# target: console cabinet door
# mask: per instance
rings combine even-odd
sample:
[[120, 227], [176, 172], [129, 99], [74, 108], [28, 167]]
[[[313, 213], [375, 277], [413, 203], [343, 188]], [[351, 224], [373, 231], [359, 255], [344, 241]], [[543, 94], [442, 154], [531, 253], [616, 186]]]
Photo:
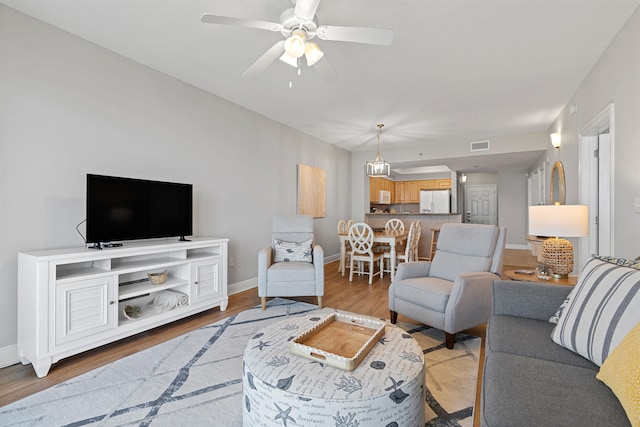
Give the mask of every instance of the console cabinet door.
[[115, 280], [113, 276], [81, 280], [56, 285], [55, 320], [55, 345], [58, 346], [72, 341], [91, 336], [103, 331], [109, 330], [115, 327], [115, 316], [114, 310], [115, 298], [114, 294]]
[[204, 299], [210, 299], [219, 298], [224, 295], [223, 291], [221, 271], [221, 262], [220, 258], [215, 258], [215, 259], [192, 262], [192, 276], [194, 279], [193, 283], [195, 287], [195, 296], [196, 302], [202, 301]]

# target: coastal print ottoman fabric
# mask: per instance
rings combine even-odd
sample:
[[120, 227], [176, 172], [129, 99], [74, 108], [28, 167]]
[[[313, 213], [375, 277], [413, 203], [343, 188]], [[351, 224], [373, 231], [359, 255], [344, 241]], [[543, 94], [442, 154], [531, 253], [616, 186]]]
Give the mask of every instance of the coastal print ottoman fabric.
[[592, 257], [586, 264], [572, 295], [552, 333], [552, 338], [554, 342], [590, 360], [600, 367], [607, 357], [629, 332], [640, 320], [640, 270], [612, 264]]
[[289, 242], [278, 239], [274, 239], [275, 257], [273, 262], [312, 262], [312, 239], [302, 242]]
[[305, 316], [287, 319], [269, 326], [249, 340], [244, 356], [243, 377], [243, 427], [303, 426], [308, 427], [335, 426], [340, 427], [416, 427], [425, 425], [425, 386], [424, 359], [420, 345], [408, 333], [393, 325], [387, 324], [385, 335], [372, 349], [355, 370], [349, 372], [328, 365], [291, 354], [289, 350], [289, 341], [332, 314], [336, 310], [327, 309]]

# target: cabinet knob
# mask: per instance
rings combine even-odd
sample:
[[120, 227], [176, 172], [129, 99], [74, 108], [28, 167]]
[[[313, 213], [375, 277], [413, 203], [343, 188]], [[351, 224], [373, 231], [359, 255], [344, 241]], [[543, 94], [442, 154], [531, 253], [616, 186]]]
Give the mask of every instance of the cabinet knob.
[[198, 281], [195, 281], [194, 284], [197, 285], [198, 285]]
[[115, 303], [115, 301], [110, 301], [110, 305], [116, 304]]

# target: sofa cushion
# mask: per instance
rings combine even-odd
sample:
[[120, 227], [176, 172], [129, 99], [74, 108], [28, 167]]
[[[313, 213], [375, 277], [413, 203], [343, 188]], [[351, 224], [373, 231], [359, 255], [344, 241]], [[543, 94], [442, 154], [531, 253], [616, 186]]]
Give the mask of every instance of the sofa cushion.
[[452, 289], [453, 283], [449, 281], [433, 277], [420, 277], [404, 279], [394, 286], [395, 292], [394, 297], [403, 300], [412, 302], [419, 301], [421, 306], [435, 311], [440, 313], [444, 313]]
[[592, 257], [586, 264], [569, 301], [552, 333], [553, 341], [579, 354], [600, 366], [611, 352], [640, 320], [640, 270], [611, 264]]
[[640, 352], [640, 322], [631, 331], [614, 350], [604, 362], [597, 376], [597, 378], [605, 383], [614, 393], [621, 403], [634, 427], [640, 426], [640, 363], [638, 363], [638, 359]]
[[599, 367], [590, 361], [565, 348], [558, 345], [552, 341], [550, 335], [554, 326], [547, 321], [513, 316], [495, 315], [490, 318], [486, 336], [486, 351], [509, 353], [575, 366], [597, 371]]
[[482, 425], [494, 427], [503, 426], [628, 426], [629, 422], [624, 410], [612, 392], [596, 378], [593, 370], [518, 355], [502, 353], [493, 353], [486, 361], [483, 378], [483, 388], [481, 406]]
[[267, 271], [267, 280], [270, 282], [294, 282], [315, 281], [315, 268], [313, 264], [305, 262], [281, 262], [272, 264]]
[[313, 241], [311, 239], [301, 242], [291, 242], [278, 239], [274, 239], [274, 245], [275, 253], [274, 262], [312, 262], [312, 245]]

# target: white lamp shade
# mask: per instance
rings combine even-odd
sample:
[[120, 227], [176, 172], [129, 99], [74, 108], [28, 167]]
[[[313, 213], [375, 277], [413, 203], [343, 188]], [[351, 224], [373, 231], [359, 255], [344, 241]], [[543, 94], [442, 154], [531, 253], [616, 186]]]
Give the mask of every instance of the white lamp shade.
[[320, 49], [317, 44], [313, 42], [308, 42], [305, 47], [305, 55], [307, 62], [307, 66], [312, 66], [320, 60], [324, 55], [324, 54]]
[[529, 235], [552, 237], [579, 237], [588, 236], [589, 229], [588, 218], [588, 207], [584, 205], [542, 205], [538, 206], [529, 206]]
[[557, 132], [555, 132], [550, 135], [552, 146], [555, 148], [560, 148], [561, 144], [561, 133]]
[[300, 30], [294, 30], [291, 36], [286, 39], [285, 44], [285, 52], [290, 56], [294, 58], [300, 58], [305, 52], [305, 47], [306, 35], [304, 31]]

